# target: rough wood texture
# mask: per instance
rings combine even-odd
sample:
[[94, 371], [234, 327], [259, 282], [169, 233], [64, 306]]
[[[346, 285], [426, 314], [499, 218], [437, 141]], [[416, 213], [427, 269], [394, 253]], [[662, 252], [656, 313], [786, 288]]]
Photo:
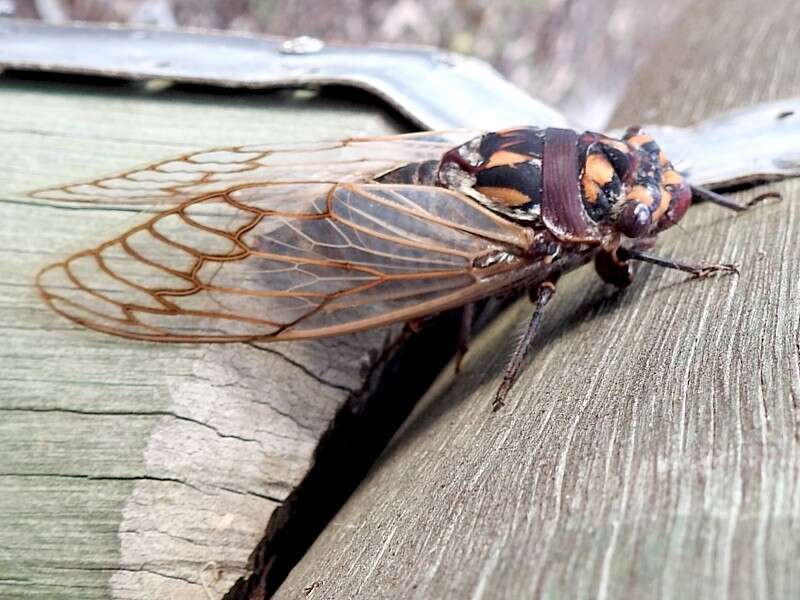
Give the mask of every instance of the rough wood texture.
[[[602, 286], [588, 269], [563, 279], [529, 362], [504, 410], [492, 415], [489, 408], [515, 333], [530, 309], [523, 305], [494, 324], [472, 347], [460, 378], [444, 375], [395, 438], [367, 478], [286, 581], [277, 596], [291, 599], [307, 588], [311, 598], [657, 598], [798, 598], [800, 592], [800, 309], [800, 181], [777, 184], [785, 199], [737, 217], [712, 206], [699, 206], [657, 246], [659, 254], [695, 261], [732, 260], [742, 264], [741, 276], [694, 281], [674, 272], [643, 267], [633, 287], [620, 295]], [[691, 11], [641, 72], [615, 119], [618, 124], [641, 121], [687, 123], [737, 105], [795, 94], [800, 86], [800, 7], [789, 0], [766, 4], [748, 0], [709, 2]]]
[[313, 452], [340, 404], [361, 384], [364, 354], [382, 344], [384, 334], [311, 344], [292, 344], [261, 350], [245, 346], [164, 345], [130, 342], [79, 329], [46, 310], [31, 286], [36, 268], [141, 221], [137, 213], [99, 208], [77, 209], [33, 204], [24, 197], [25, 191], [114, 171], [190, 150], [234, 144], [344, 137], [359, 133], [389, 133], [394, 127], [376, 108], [336, 101], [293, 100], [291, 95], [228, 94], [176, 91], [152, 93], [135, 86], [62, 83], [5, 79], [0, 94], [0, 155], [0, 328], [3, 340], [0, 361], [0, 593], [3, 598], [201, 598], [221, 596], [237, 578], [248, 573], [248, 557], [262, 537], [270, 516], [307, 473]]

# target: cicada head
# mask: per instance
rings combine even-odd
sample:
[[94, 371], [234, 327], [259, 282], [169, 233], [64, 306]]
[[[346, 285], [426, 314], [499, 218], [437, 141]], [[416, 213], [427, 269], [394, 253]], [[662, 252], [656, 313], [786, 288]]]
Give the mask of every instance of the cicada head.
[[619, 140], [598, 134], [586, 132], [580, 140], [587, 148], [581, 184], [583, 197], [589, 214], [595, 221], [609, 225], [626, 237], [635, 239], [651, 236], [676, 224], [684, 215], [690, 206], [692, 197], [691, 187], [666, 156], [652, 137], [633, 127]]

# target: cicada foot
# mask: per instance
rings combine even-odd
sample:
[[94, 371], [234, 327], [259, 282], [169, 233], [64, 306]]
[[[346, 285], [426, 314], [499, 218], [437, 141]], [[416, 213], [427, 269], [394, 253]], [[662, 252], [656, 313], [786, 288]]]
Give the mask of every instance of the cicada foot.
[[738, 275], [740, 273], [738, 265], [731, 263], [725, 263], [723, 264], [718, 264], [690, 267], [695, 270], [692, 273], [692, 278], [697, 279], [701, 279], [713, 276], [719, 274], [734, 274]]

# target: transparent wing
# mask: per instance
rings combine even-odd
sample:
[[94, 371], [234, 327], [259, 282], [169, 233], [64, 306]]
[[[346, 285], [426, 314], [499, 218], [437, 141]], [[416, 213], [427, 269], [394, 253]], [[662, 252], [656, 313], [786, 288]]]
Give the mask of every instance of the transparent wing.
[[266, 182], [279, 183], [371, 181], [375, 176], [406, 163], [440, 158], [445, 151], [483, 133], [476, 130], [456, 130], [369, 138], [354, 138], [338, 141], [272, 145], [251, 145], [206, 150], [169, 159], [141, 168], [94, 180], [35, 191], [30, 195], [37, 199], [74, 202], [175, 205], [205, 195], [250, 185], [260, 185]]
[[441, 188], [415, 185], [302, 183], [298, 184], [269, 183], [204, 197], [170, 208], [119, 237], [44, 268], [36, 279], [43, 298], [56, 312], [86, 327], [126, 337], [165, 341], [233, 341], [295, 339], [326, 336], [367, 329], [433, 314], [513, 287], [532, 266], [522, 252], [531, 245], [530, 230], [500, 218], [464, 196]]

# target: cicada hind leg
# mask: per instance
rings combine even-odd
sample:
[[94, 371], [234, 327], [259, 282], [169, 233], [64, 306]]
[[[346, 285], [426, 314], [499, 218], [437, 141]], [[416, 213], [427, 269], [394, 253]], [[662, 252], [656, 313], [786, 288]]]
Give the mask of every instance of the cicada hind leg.
[[[470, 346], [473, 324], [476, 313], [476, 308], [474, 302], [464, 306], [461, 310], [461, 316], [458, 336], [454, 351], [454, 366], [456, 374], [460, 373], [464, 358]], [[433, 315], [429, 317], [415, 319], [405, 322], [401, 330], [395, 337], [388, 340], [377, 360], [377, 364], [385, 363], [399, 348], [405, 344], [412, 335], [417, 334], [436, 319], [437, 315]]]

